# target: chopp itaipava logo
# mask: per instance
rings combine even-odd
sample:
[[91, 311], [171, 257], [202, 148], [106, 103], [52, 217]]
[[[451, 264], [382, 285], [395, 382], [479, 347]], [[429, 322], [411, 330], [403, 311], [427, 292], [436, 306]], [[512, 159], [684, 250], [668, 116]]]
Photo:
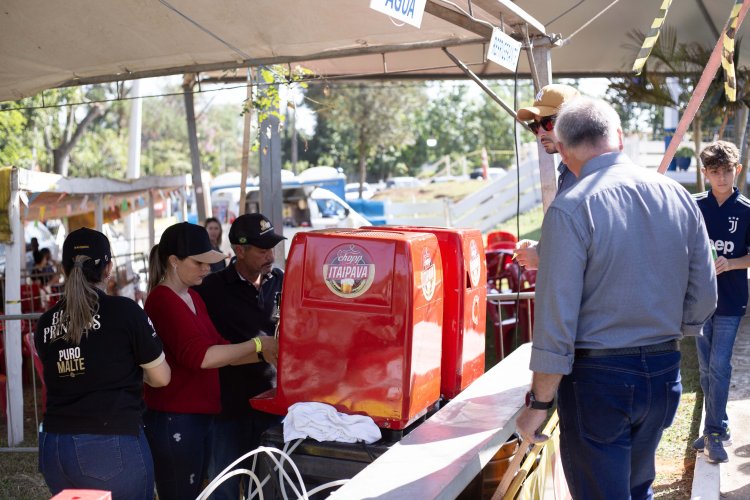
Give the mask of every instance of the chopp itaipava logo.
[[421, 289], [424, 297], [428, 302], [433, 297], [436, 287], [437, 278], [435, 265], [429, 250], [425, 248], [422, 255], [422, 269], [420, 273], [421, 283]]
[[478, 287], [479, 281], [481, 274], [481, 264], [480, 255], [477, 246], [476, 241], [472, 240], [471, 239], [469, 247], [470, 252], [469, 259], [469, 274], [472, 287]]
[[323, 268], [324, 281], [331, 292], [342, 298], [355, 298], [365, 293], [370, 287], [374, 279], [375, 271], [375, 266], [371, 257], [361, 246], [353, 244], [345, 244], [335, 248], [326, 256]]

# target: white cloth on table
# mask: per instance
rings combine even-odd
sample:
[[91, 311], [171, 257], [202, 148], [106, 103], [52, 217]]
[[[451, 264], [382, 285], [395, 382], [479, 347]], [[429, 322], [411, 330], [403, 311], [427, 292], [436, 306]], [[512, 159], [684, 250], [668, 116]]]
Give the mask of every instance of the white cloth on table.
[[369, 444], [381, 439], [381, 432], [370, 417], [362, 415], [349, 415], [339, 412], [332, 406], [324, 403], [310, 402], [299, 402], [289, 407], [288, 413], [283, 422], [284, 441], [289, 442], [297, 439], [310, 437], [318, 441], [332, 441], [350, 443], [361, 441]]

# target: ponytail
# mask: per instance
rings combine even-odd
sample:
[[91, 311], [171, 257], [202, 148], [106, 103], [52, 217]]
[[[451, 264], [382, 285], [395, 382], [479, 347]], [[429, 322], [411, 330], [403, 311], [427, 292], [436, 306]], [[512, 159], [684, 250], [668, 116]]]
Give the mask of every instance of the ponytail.
[[99, 307], [98, 295], [94, 284], [101, 282], [104, 269], [107, 264], [103, 260], [97, 265], [90, 257], [83, 255], [77, 255], [71, 267], [66, 269], [66, 278], [63, 297], [61, 324], [65, 325], [66, 331], [64, 338], [72, 344], [79, 345], [84, 334], [87, 335], [89, 327], [98, 311]]
[[151, 250], [149, 256], [149, 275], [148, 288], [147, 292], [149, 293], [157, 286], [161, 283], [165, 276], [166, 270], [166, 262], [162, 262], [160, 259], [158, 249], [160, 244], [156, 244]]

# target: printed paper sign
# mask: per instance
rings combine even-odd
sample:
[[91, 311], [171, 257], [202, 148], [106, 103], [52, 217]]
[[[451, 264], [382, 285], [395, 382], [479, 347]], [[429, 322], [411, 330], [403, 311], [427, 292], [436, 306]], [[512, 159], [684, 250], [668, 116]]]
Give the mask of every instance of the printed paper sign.
[[370, 0], [370, 8], [387, 15], [397, 20], [399, 20], [419, 28], [420, 27], [425, 7], [426, 0]]
[[492, 61], [512, 71], [516, 69], [522, 43], [503, 33], [499, 28], [494, 28], [490, 44], [488, 50], [487, 58]]

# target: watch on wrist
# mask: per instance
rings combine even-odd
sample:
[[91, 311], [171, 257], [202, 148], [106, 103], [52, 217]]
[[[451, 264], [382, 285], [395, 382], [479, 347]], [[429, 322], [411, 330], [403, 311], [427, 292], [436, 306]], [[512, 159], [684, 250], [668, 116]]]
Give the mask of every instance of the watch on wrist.
[[538, 401], [534, 395], [533, 391], [527, 391], [525, 399], [525, 407], [538, 410], [547, 410], [553, 408], [554, 400], [546, 402]]

